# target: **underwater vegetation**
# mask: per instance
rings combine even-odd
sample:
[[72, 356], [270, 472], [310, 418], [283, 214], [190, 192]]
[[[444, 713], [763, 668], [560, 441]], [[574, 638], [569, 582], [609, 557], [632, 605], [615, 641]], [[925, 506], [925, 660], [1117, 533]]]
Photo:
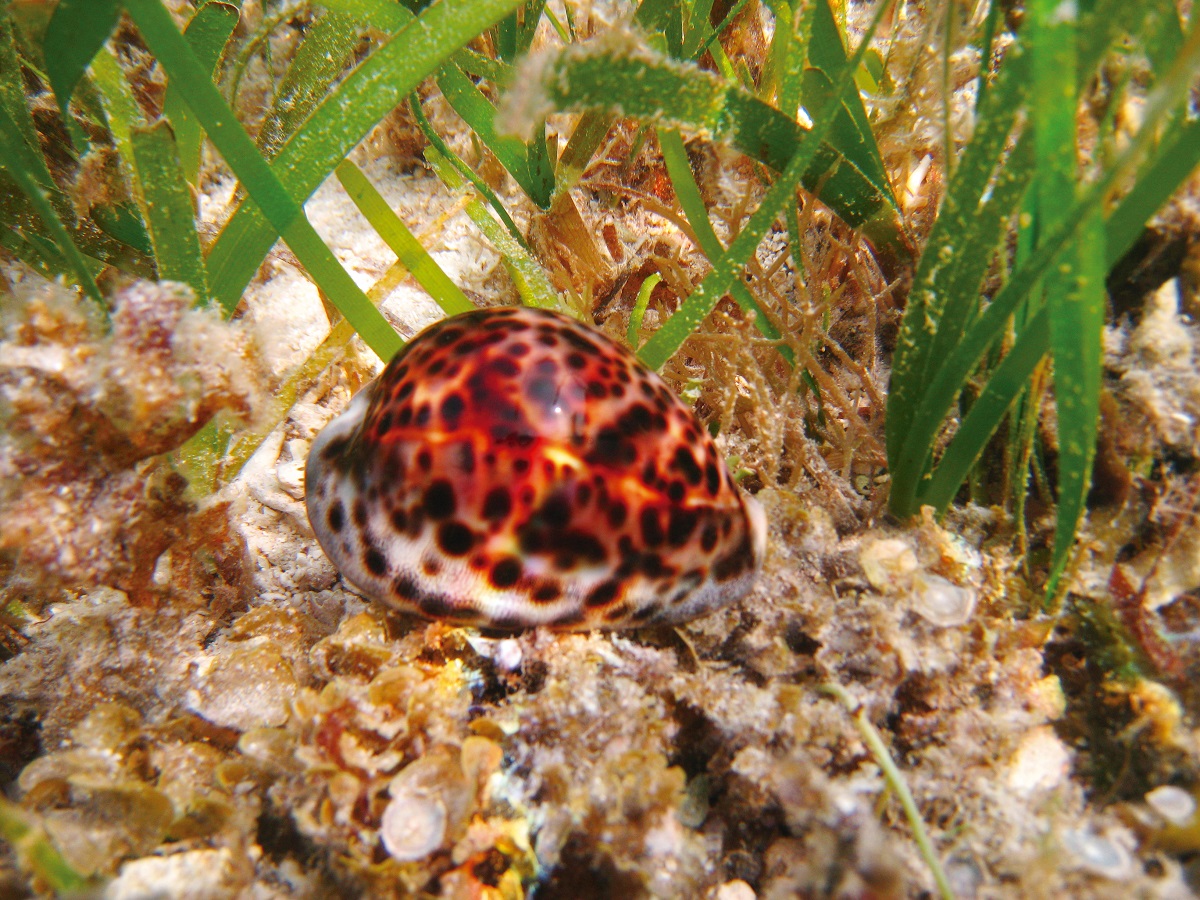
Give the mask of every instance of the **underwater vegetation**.
[[897, 2], [450, 0], [11, 0], [0, 7], [0, 895], [15, 896], [602, 898], [1193, 896], [1200, 884], [1200, 564], [1199, 22], [1192, 8], [1167, 1]]

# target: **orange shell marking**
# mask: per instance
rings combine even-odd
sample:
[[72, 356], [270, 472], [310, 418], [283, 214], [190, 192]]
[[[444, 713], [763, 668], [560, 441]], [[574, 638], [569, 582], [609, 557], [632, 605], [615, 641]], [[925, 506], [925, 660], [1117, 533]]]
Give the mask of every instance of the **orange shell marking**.
[[306, 499], [309, 518], [322, 547], [350, 582], [370, 597], [427, 617], [487, 628], [512, 630], [544, 625], [562, 629], [616, 628], [683, 621], [733, 601], [750, 589], [765, 557], [765, 525], [760, 506], [736, 487], [713, 442], [689, 409], [629, 351], [595, 331], [561, 315], [524, 307], [474, 311], [438, 322], [415, 337], [318, 437], [308, 457]]

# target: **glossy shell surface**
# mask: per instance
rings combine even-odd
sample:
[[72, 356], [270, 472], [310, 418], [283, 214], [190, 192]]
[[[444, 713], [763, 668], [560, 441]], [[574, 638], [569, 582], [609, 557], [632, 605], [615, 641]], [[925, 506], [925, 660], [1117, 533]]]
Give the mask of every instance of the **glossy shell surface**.
[[315, 440], [308, 457], [306, 498], [309, 518], [322, 547], [350, 582], [370, 597], [424, 616], [492, 629], [513, 630], [543, 625], [564, 629], [614, 628], [683, 621], [733, 601], [750, 589], [764, 560], [765, 524], [759, 504], [738, 490], [709, 434], [662, 380], [626, 350], [591, 328], [558, 314], [523, 307], [470, 312], [438, 322], [415, 337]]

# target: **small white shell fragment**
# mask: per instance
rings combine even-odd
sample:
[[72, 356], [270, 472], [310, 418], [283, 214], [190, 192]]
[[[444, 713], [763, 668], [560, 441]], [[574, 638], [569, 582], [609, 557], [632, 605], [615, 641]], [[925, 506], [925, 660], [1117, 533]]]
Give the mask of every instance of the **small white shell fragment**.
[[281, 461], [276, 465], [276, 476], [284, 492], [297, 501], [304, 500], [304, 484], [305, 458], [301, 457], [296, 459]]
[[1043, 716], [1045, 720], [1053, 721], [1062, 717], [1066, 711], [1066, 697], [1060, 680], [1057, 675], [1048, 675], [1030, 686], [1027, 696], [1030, 711]]
[[919, 195], [922, 183], [932, 166], [933, 160], [932, 154], [926, 154], [924, 158], [914, 167], [906, 181], [905, 192], [907, 205], [913, 206]]
[[1027, 798], [1039, 793], [1048, 792], [1064, 784], [1069, 773], [1070, 763], [1070, 752], [1050, 726], [1038, 726], [1025, 735], [1014, 756], [1007, 778], [1008, 787], [1020, 796]]
[[171, 582], [173, 561], [171, 549], [167, 548], [156, 560], [151, 579], [156, 588], [165, 589], [169, 587]]
[[520, 666], [523, 656], [521, 645], [517, 640], [509, 638], [498, 641], [496, 645], [493, 660], [502, 671], [513, 672]]
[[185, 703], [188, 709], [208, 721], [221, 727], [245, 731], [256, 728], [283, 726], [291, 713], [291, 702], [297, 691], [295, 676], [290, 665], [275, 645], [269, 643], [257, 644], [247, 643], [221, 647], [212, 653], [200, 655], [193, 663]]
[[1108, 837], [1095, 835], [1081, 830], [1067, 830], [1060, 835], [1063, 846], [1075, 859], [1078, 868], [1095, 875], [1116, 881], [1128, 880], [1134, 873], [1134, 864], [1129, 850], [1120, 843]]
[[976, 604], [977, 594], [973, 588], [957, 586], [948, 580], [936, 575], [921, 575], [914, 579], [912, 598], [912, 610], [934, 625], [941, 627], [957, 627], [965, 624], [970, 620]]
[[719, 885], [713, 896], [713, 900], [755, 900], [756, 895], [752, 887], [742, 879], [735, 879]]
[[909, 544], [900, 539], [882, 539], [869, 542], [862, 547], [859, 554], [859, 560], [868, 581], [876, 590], [886, 594], [894, 593], [907, 587], [919, 565], [915, 552]]
[[394, 796], [385, 809], [381, 819], [380, 835], [383, 845], [392, 858], [404, 862], [420, 860], [437, 850], [445, 839], [447, 813], [440, 799], [422, 794], [402, 792], [398, 796]]
[[1193, 822], [1197, 808], [1196, 800], [1190, 793], [1178, 787], [1170, 785], [1163, 785], [1148, 792], [1144, 799], [1151, 808], [1168, 823], [1178, 826], [1186, 826]]
[[229, 848], [201, 849], [161, 856], [149, 856], [133, 860], [122, 865], [118, 876], [106, 886], [102, 896], [104, 900], [143, 900], [148, 897], [163, 898], [186, 898], [190, 900], [215, 900], [237, 894], [238, 877], [239, 873]]
[[523, 653], [520, 643], [514, 638], [494, 639], [468, 633], [466, 640], [477, 653], [492, 660], [499, 670], [506, 672], [512, 672], [519, 668], [523, 658]]

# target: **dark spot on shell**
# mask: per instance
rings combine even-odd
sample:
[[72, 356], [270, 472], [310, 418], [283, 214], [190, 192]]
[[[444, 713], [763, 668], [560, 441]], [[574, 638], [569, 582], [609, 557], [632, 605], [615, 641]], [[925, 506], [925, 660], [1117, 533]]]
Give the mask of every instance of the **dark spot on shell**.
[[508, 490], [502, 487], [498, 487], [493, 489], [486, 495], [482, 512], [484, 518], [493, 521], [506, 519], [510, 514], [512, 507], [511, 496]]
[[669, 516], [667, 534], [668, 543], [672, 546], [682, 546], [690, 539], [698, 524], [698, 516], [695, 511], [684, 509], [673, 509]]
[[340, 532], [344, 526], [345, 520], [344, 507], [339, 499], [330, 508], [328, 514], [328, 523], [330, 528], [335, 532]]
[[488, 363], [488, 368], [495, 374], [504, 378], [512, 378], [519, 374], [520, 368], [516, 363], [504, 356], [497, 356]]
[[361, 498], [356, 500], [353, 506], [353, 518], [355, 523], [360, 527], [365, 526], [367, 519], [367, 509], [365, 501]]
[[671, 502], [678, 504], [682, 502], [686, 494], [686, 489], [682, 481], [678, 480], [674, 480], [667, 486], [667, 495]]
[[564, 527], [569, 523], [571, 516], [571, 509], [569, 500], [561, 491], [554, 494], [546, 500], [533, 516], [539, 524], [555, 529]]
[[624, 441], [620, 432], [613, 428], [602, 428], [597, 434], [585, 458], [586, 463], [614, 466], [620, 463], [623, 456], [623, 449]]
[[423, 530], [425, 517], [423, 510], [419, 507], [415, 507], [409, 510], [408, 519], [408, 533], [413, 537], [419, 536]]
[[664, 535], [657, 511], [651, 508], [644, 508], [640, 516], [640, 523], [644, 543], [651, 547], [657, 547], [663, 543]]
[[583, 461], [594, 466], [609, 466], [615, 468], [629, 465], [637, 459], [637, 446], [628, 441], [618, 428], [607, 427], [600, 430], [593, 441]]
[[580, 353], [576, 351], [569, 354], [567, 358], [567, 364], [571, 369], [580, 370], [586, 367], [587, 363], [586, 358]]
[[711, 459], [706, 463], [705, 470], [705, 478], [707, 490], [710, 496], [716, 496], [720, 487], [720, 480], [718, 468]]
[[376, 547], [368, 547], [364, 555], [363, 562], [369, 572], [378, 577], [385, 575], [387, 570], [387, 563], [383, 554]]
[[753, 553], [749, 538], [745, 536], [735, 549], [716, 560], [712, 569], [714, 579], [720, 582], [725, 582], [737, 577], [749, 568], [753, 557]]
[[414, 418], [414, 423], [416, 427], [423, 428], [427, 426], [432, 416], [432, 410], [430, 404], [424, 402], [418, 409]]
[[606, 606], [616, 598], [620, 589], [620, 584], [616, 581], [611, 579], [602, 582], [590, 591], [585, 600], [585, 605], [590, 608]]
[[695, 486], [700, 484], [703, 474], [692, 453], [685, 447], [679, 447], [674, 456], [674, 461], [690, 484]]
[[458, 426], [465, 408], [465, 403], [461, 395], [457, 393], [452, 393], [444, 398], [440, 406], [440, 414], [447, 428], [455, 430]]
[[339, 458], [348, 445], [349, 441], [345, 438], [341, 438], [330, 442], [324, 449], [321, 455], [326, 461], [331, 462]]
[[415, 601], [419, 597], [421, 593], [416, 583], [409, 577], [405, 575], [400, 575], [393, 582], [392, 588], [393, 594], [402, 600], [407, 601]]
[[645, 553], [639, 561], [639, 566], [643, 574], [647, 577], [652, 579], [661, 577], [664, 572], [664, 568], [661, 556], [655, 553]]
[[398, 508], [391, 512], [391, 519], [394, 529], [398, 532], [404, 532], [408, 525], [406, 512], [402, 509]]
[[432, 456], [429, 450], [423, 449], [417, 453], [417, 463], [420, 468], [427, 472], [432, 469]]
[[519, 546], [522, 552], [528, 555], [539, 554], [545, 549], [546, 541], [543, 529], [527, 524], [518, 529], [517, 534]]
[[569, 529], [565, 531], [551, 529], [543, 543], [544, 549], [554, 554], [556, 567], [560, 569], [569, 569], [574, 567], [579, 559], [592, 563], [602, 562], [607, 556], [604, 546], [594, 535], [579, 529]]
[[427, 595], [420, 598], [418, 605], [425, 614], [433, 618], [439, 619], [460, 620], [473, 617], [471, 611], [457, 608], [449, 599], [441, 595]]
[[597, 345], [587, 338], [575, 331], [564, 329], [563, 336], [567, 343], [576, 349], [590, 356], [594, 356], [601, 355], [601, 350]]
[[622, 527], [625, 523], [628, 513], [628, 509], [625, 503], [620, 500], [615, 500], [610, 505], [607, 513], [610, 526], [615, 529]]
[[658, 614], [660, 607], [657, 603], [652, 602], [645, 605], [633, 612], [630, 617], [632, 621], [640, 622], [644, 622], [652, 618]]
[[706, 553], [711, 553], [715, 547], [719, 537], [717, 528], [715, 524], [711, 522], [704, 527], [701, 537], [701, 548]]
[[[526, 449], [534, 442], [534, 435], [528, 432], [517, 432], [508, 427], [501, 425], [491, 427], [491, 432], [495, 441], [498, 445], [513, 448]], [[528, 460], [518, 458], [518, 460], [514, 460], [514, 467], [521, 463], [518, 469], [522, 471], [527, 470], [529, 466]]]
[[531, 596], [533, 601], [539, 603], [548, 603], [557, 600], [562, 594], [561, 586], [557, 582], [544, 580], [536, 587]]
[[441, 572], [442, 566], [441, 562], [435, 557], [431, 555], [425, 557], [422, 561], [422, 569], [425, 574], [430, 577], [435, 577]]
[[405, 478], [406, 466], [398, 448], [394, 448], [387, 455], [383, 464], [381, 476], [383, 483], [390, 485], [401, 481]]
[[474, 535], [470, 528], [456, 520], [444, 522], [438, 527], [437, 536], [438, 545], [449, 556], [464, 556], [469, 552], [474, 544]]
[[456, 507], [456, 500], [454, 488], [450, 482], [444, 479], [438, 479], [431, 483], [424, 494], [424, 506], [426, 514], [432, 519], [437, 520], [448, 518], [454, 514]]
[[500, 560], [493, 565], [490, 572], [490, 581], [494, 588], [501, 589], [509, 588], [516, 584], [522, 574], [522, 566], [520, 560], [511, 555]]
[[651, 430], [654, 420], [649, 408], [643, 404], [639, 403], [632, 406], [618, 421], [618, 428], [628, 434], [639, 434]]

